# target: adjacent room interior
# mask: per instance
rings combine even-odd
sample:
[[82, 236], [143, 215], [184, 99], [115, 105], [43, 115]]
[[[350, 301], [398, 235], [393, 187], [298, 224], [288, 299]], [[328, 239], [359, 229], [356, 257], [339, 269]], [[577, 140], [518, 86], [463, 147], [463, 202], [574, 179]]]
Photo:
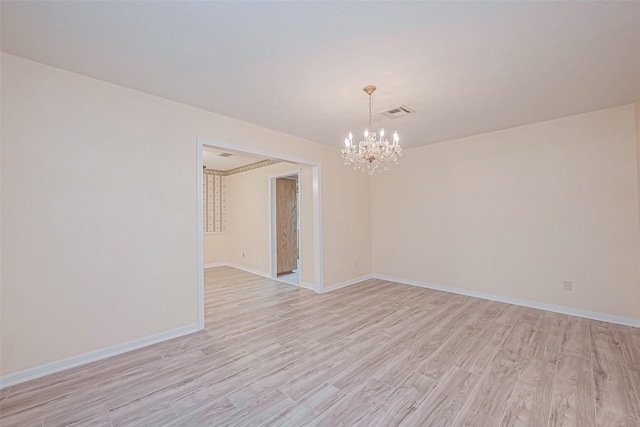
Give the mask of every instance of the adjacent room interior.
[[0, 424], [4, 426], [472, 426], [640, 426], [640, 2], [279, 2], [166, 2], [1, 1], [0, 108]]
[[[291, 284], [313, 289], [313, 208], [311, 167], [231, 150], [226, 150], [204, 145], [202, 152], [203, 259], [204, 269], [225, 265]], [[305, 272], [302, 274], [303, 254]]]
[[272, 192], [276, 196], [270, 199], [272, 212], [275, 208], [275, 228], [272, 227], [272, 234], [275, 238], [275, 250], [276, 276], [281, 280], [293, 284], [299, 284], [300, 268], [299, 231], [300, 216], [298, 208], [299, 204], [299, 173], [271, 178]]

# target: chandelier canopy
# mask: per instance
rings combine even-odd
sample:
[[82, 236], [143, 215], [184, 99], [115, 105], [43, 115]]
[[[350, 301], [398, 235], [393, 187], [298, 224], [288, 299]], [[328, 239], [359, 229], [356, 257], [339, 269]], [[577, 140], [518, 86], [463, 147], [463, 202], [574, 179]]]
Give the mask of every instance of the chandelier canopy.
[[369, 121], [368, 128], [364, 130], [364, 140], [355, 145], [353, 142], [353, 136], [351, 132], [344, 141], [344, 148], [341, 150], [345, 165], [353, 164], [353, 170], [367, 171], [369, 175], [373, 175], [376, 170], [383, 171], [388, 170], [389, 163], [397, 164], [399, 156], [402, 156], [402, 149], [399, 144], [399, 138], [396, 130], [393, 135], [393, 139], [391, 143], [384, 138], [384, 129], [381, 129], [379, 133], [371, 132], [372, 126], [372, 110], [373, 102], [372, 95], [377, 86], [369, 85], [362, 89], [369, 95]]

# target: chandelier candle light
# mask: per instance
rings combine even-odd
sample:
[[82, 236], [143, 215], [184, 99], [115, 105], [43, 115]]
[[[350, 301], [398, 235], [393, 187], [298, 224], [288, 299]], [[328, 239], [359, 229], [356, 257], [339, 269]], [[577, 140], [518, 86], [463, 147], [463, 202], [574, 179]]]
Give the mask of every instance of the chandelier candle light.
[[399, 144], [399, 138], [396, 130], [393, 135], [393, 140], [390, 144], [384, 137], [384, 129], [380, 130], [378, 139], [375, 132], [371, 132], [372, 124], [372, 105], [373, 107], [372, 93], [376, 90], [376, 86], [371, 85], [364, 87], [363, 91], [369, 95], [369, 123], [368, 127], [364, 132], [364, 140], [359, 142], [356, 146], [353, 142], [353, 136], [351, 132], [344, 141], [344, 149], [341, 150], [345, 165], [353, 164], [354, 170], [367, 171], [369, 175], [373, 175], [376, 170], [387, 171], [390, 161], [397, 165], [399, 156], [402, 156], [402, 149]]

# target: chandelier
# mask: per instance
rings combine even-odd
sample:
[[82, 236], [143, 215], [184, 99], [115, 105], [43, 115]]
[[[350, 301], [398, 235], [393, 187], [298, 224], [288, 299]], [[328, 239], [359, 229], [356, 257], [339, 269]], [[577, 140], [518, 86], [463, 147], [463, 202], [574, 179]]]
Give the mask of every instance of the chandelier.
[[394, 132], [392, 143], [384, 139], [384, 129], [381, 129], [378, 137], [375, 132], [371, 132], [372, 124], [372, 105], [373, 107], [372, 93], [376, 90], [376, 86], [368, 85], [362, 89], [369, 95], [369, 123], [368, 127], [364, 132], [364, 140], [355, 145], [353, 142], [353, 136], [351, 132], [344, 141], [344, 149], [341, 150], [345, 165], [353, 164], [353, 170], [367, 171], [369, 175], [373, 175], [376, 170], [387, 171], [390, 161], [397, 165], [399, 156], [402, 156], [402, 149], [399, 144], [399, 138], [397, 132]]

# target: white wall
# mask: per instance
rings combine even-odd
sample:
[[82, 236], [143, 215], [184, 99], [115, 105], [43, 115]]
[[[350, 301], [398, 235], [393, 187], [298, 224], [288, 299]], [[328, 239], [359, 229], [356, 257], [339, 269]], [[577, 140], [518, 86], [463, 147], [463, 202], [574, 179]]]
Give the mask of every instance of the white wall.
[[[374, 273], [423, 282], [577, 308], [640, 320], [640, 244], [635, 126], [633, 105], [619, 107], [485, 134], [407, 150], [399, 165], [388, 173], [374, 176], [372, 184], [372, 213]], [[573, 281], [573, 292], [562, 291], [563, 281]]]
[[371, 240], [369, 222], [369, 179], [341, 165], [338, 144], [333, 148], [83, 76], [2, 53], [1, 169], [2, 187], [1, 309], [2, 363], [0, 374], [4, 375], [101, 348], [196, 323], [196, 234], [201, 225], [196, 217], [196, 168], [196, 138], [200, 137], [319, 161], [322, 169], [323, 267], [325, 287], [371, 272]]

